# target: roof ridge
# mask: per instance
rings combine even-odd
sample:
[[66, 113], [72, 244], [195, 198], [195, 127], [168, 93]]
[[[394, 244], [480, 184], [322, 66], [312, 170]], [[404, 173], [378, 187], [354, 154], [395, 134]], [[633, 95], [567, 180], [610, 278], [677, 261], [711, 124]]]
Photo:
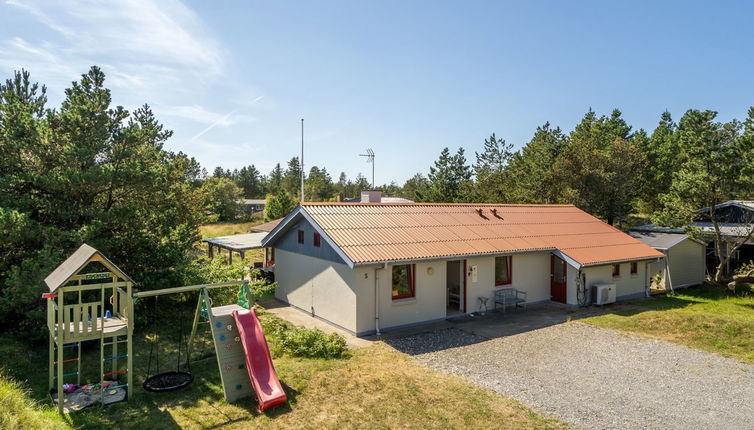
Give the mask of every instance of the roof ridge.
[[[458, 241], [472, 241], [504, 239], [521, 239], [547, 237], [580, 236], [612, 234], [611, 232], [592, 232], [588, 233], [577, 233], [555, 234], [528, 235], [524, 236], [505, 236], [483, 237], [464, 239], [456, 238], [444, 240], [443, 239], [427, 240], [398, 241], [388, 243], [391, 245], [397, 245], [417, 243], [438, 243]], [[386, 245], [382, 243], [363, 243], [355, 245], [340, 245], [344, 247], [361, 246], [373, 246]], [[610, 245], [594, 245], [591, 247], [612, 246]], [[571, 247], [567, 249], [575, 249], [578, 247]]]
[[391, 206], [421, 206], [452, 207], [540, 207], [576, 207], [575, 205], [569, 204], [519, 204], [497, 203], [436, 203], [422, 202], [406, 203], [390, 202], [386, 203], [378, 202], [299, 202], [301, 206], [374, 206], [378, 207]]
[[[521, 222], [501, 224], [494, 224], [490, 225], [484, 224], [454, 224], [451, 226], [441, 224], [433, 225], [426, 224], [418, 225], [386, 226], [370, 226], [369, 230], [396, 229], [430, 228], [437, 227], [442, 227], [447, 228], [481, 226], [489, 227], [496, 226], [508, 226], [531, 225], [540, 225], [544, 224], [549, 225], [584, 224], [602, 222], [598, 220], [592, 220], [590, 221], [574, 221], [553, 223], [551, 222]], [[348, 231], [359, 230], [363, 230], [363, 227], [355, 226], [351, 226], [347, 227], [328, 227], [327, 230]], [[549, 236], [558, 235], [556, 234], [546, 234]]]

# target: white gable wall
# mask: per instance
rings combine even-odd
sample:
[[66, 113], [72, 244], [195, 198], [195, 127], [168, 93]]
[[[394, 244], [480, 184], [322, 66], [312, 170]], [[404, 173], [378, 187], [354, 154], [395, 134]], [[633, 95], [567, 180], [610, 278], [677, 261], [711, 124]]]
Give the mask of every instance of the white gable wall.
[[277, 299], [299, 308], [304, 311], [326, 320], [352, 332], [356, 333], [356, 312], [357, 308], [356, 299], [357, 292], [352, 288], [355, 284], [355, 271], [344, 264], [279, 249], [276, 249], [275, 257], [276, 261], [275, 279], [278, 284], [275, 294]]
[[687, 239], [672, 247], [667, 253], [671, 279], [673, 288], [682, 288], [700, 284], [704, 282], [706, 274], [705, 261], [705, 245], [690, 239]]

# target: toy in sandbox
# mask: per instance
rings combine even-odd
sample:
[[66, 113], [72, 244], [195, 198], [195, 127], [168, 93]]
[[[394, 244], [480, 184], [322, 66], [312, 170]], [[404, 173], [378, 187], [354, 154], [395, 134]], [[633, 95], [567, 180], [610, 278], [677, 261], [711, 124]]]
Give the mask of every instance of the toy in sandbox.
[[[47, 324], [50, 332], [49, 347], [49, 385], [50, 393], [60, 413], [75, 411], [97, 403], [102, 405], [124, 400], [133, 394], [133, 302], [142, 298], [195, 291], [199, 293], [191, 334], [186, 345], [185, 370], [181, 370], [181, 339], [179, 343], [178, 369], [151, 375], [143, 382], [145, 390], [153, 392], [171, 391], [189, 385], [193, 380], [190, 370], [190, 346], [196, 334], [199, 321], [204, 318], [211, 327], [213, 342], [226, 400], [230, 401], [249, 396], [254, 389], [261, 410], [285, 403], [287, 399], [274, 368], [262, 329], [253, 307], [249, 311], [239, 303], [251, 308], [252, 298], [246, 280], [180, 287], [152, 291], [132, 292], [134, 282], [119, 268], [93, 247], [84, 244], [58, 267], [44, 280], [50, 291], [42, 296], [47, 299]], [[99, 382], [81, 386], [81, 343], [98, 342], [100, 349], [100, 360]], [[209, 288], [240, 286], [238, 304], [214, 307], [208, 293]], [[65, 371], [72, 366], [76, 366], [74, 371]], [[125, 344], [125, 354], [120, 346]], [[75, 351], [73, 356], [65, 351]]]

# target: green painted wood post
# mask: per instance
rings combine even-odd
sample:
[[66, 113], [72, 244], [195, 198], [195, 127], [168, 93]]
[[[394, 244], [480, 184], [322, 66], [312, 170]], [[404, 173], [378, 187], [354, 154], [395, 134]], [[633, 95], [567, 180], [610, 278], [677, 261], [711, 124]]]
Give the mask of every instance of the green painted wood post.
[[189, 363], [191, 358], [191, 354], [193, 341], [196, 335], [196, 332], [198, 327], [198, 323], [201, 316], [201, 308], [203, 300], [202, 294], [201, 293], [196, 296], [198, 297], [196, 310], [194, 316], [191, 333], [189, 339], [187, 349], [187, 363]]
[[63, 381], [63, 354], [65, 341], [64, 330], [64, 324], [67, 324], [64, 318], [64, 295], [61, 290], [58, 294], [57, 331], [57, 337], [56, 341], [57, 345], [57, 382], [56, 380], [58, 399], [58, 410], [60, 414], [64, 414]]
[[[100, 400], [101, 406], [104, 406], [104, 384], [105, 378], [104, 374], [105, 362], [104, 352], [105, 348], [104, 327], [104, 285], [100, 289], [100, 307], [99, 312], [93, 312], [92, 319], [95, 329], [98, 323], [100, 324]], [[97, 315], [99, 313], [103, 314], [101, 316]]]
[[55, 341], [54, 337], [55, 335], [54, 320], [55, 316], [53, 299], [47, 299], [47, 314], [48, 322], [49, 342], [48, 361], [49, 365], [48, 380], [48, 391], [54, 389], [54, 375], [55, 347]]
[[132, 285], [129, 281], [126, 286], [127, 290], [126, 298], [127, 304], [127, 366], [127, 394], [129, 400], [131, 398], [133, 391], [133, 333], [134, 325], [133, 308]]

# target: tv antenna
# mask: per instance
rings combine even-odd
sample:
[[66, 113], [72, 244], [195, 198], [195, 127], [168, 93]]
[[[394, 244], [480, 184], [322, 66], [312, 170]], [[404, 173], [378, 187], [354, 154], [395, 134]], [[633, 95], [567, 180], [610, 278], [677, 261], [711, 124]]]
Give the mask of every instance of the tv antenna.
[[367, 157], [367, 163], [371, 163], [372, 165], [372, 189], [376, 188], [375, 187], [374, 174], [374, 163], [375, 155], [374, 151], [370, 148], [366, 149], [366, 154], [358, 154], [363, 157]]

